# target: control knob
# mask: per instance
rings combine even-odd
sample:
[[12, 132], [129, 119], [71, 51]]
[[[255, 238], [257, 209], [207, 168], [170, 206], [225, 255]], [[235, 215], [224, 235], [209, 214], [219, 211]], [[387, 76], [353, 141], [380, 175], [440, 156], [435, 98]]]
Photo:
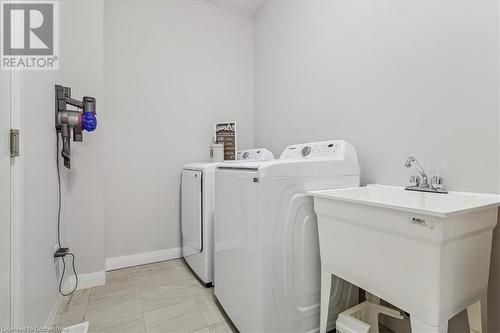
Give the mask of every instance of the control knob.
[[302, 150], [301, 152], [304, 157], [310, 154], [311, 150], [311, 147], [309, 146], [305, 146]]

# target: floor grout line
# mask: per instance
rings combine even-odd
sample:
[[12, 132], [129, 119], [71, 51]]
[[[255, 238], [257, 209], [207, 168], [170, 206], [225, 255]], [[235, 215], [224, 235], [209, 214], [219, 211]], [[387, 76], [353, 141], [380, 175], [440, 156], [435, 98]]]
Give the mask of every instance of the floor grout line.
[[88, 308], [90, 301], [91, 294], [92, 288], [90, 288], [89, 293], [86, 304], [85, 309], [83, 321], [84, 319], [84, 322], [87, 315]]
[[[204, 297], [205, 292], [213, 297], [213, 289], [207, 289], [199, 284], [192, 286], [190, 281], [198, 282], [192, 274], [185, 274], [186, 264], [172, 261], [170, 266], [168, 261], [148, 265], [150, 269], [140, 270], [137, 265], [129, 273], [116, 270], [112, 273], [106, 272], [107, 283], [103, 286], [79, 290], [83, 295], [71, 296], [65, 305], [69, 318], [73, 315], [70, 306], [72, 301], [80, 301], [80, 297], [88, 297], [82, 302], [74, 305], [81, 308], [76, 314], [75, 322], [70, 325], [89, 321], [89, 309], [92, 297], [98, 296], [95, 304], [99, 307], [99, 302], [103, 302], [102, 307], [92, 312], [92, 316], [95, 329], [102, 326], [104, 330], [108, 330], [116, 325], [118, 327], [123, 325], [132, 324], [141, 331], [148, 332], [145, 308], [145, 296], [150, 295], [147, 300], [152, 301], [151, 306], [159, 306], [146, 311], [149, 312], [169, 308], [176, 314], [169, 318], [161, 320], [159, 325], [177, 325], [175, 319], [180, 315], [187, 314], [187, 309], [183, 310], [179, 305], [186, 302], [195, 302], [195, 312], [189, 311], [193, 316], [202, 320], [198, 323], [203, 326], [197, 330], [210, 330], [210, 326], [207, 321], [211, 319], [213, 314], [206, 314], [207, 320], [198, 304], [198, 296]], [[135, 320], [129, 320], [129, 316], [119, 310], [122, 304], [131, 301], [135, 303], [136, 309], [130, 317], [135, 316]], [[181, 322], [181, 326], [185, 327], [185, 331], [180, 328], [177, 332], [189, 332], [190, 321]], [[221, 314], [225, 320], [211, 324], [213, 326], [227, 324], [223, 314]], [[125, 294], [139, 292], [129, 298], [119, 298]], [[160, 288], [158, 296], [153, 288]], [[139, 320], [143, 321], [142, 325], [137, 325]], [[77, 313], [83, 310], [83, 316]], [[147, 295], [144, 292], [151, 288]], [[165, 281], [161, 281], [164, 273]], [[216, 305], [214, 309], [220, 312]], [[111, 311], [108, 318], [107, 311]], [[73, 318], [68, 321], [73, 322]], [[156, 299], [160, 302], [155, 303]]]
[[[144, 312], [144, 306], [143, 301], [144, 297], [143, 291], [144, 293], [144, 288], [141, 282], [140, 302], [141, 304], [141, 310], [143, 321], [144, 332], [147, 333], [146, 322]], [[139, 278], [138, 274], [138, 270], [136, 266], [136, 270], [137, 278]]]

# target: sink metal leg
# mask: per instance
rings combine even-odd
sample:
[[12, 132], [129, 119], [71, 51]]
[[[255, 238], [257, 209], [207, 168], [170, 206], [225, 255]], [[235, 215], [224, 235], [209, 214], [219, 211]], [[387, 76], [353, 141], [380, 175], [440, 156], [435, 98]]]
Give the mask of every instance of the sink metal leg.
[[441, 323], [437, 326], [433, 326], [420, 320], [420, 319], [412, 317], [410, 313], [411, 331], [413, 333], [447, 333], [448, 329], [448, 322], [447, 320]]
[[480, 300], [473, 304], [468, 306], [467, 309], [468, 318], [470, 330], [471, 333], [487, 333], [487, 299], [485, 295]]
[[332, 275], [329, 273], [322, 270], [321, 273], [321, 295], [320, 318], [320, 333], [326, 333], [327, 331], [328, 316], [330, 300], [331, 287]]

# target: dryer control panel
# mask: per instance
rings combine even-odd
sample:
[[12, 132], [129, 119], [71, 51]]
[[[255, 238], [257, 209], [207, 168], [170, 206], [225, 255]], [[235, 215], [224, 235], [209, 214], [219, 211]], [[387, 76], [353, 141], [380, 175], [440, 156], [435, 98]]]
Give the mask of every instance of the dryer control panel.
[[253, 149], [241, 150], [237, 152], [237, 160], [240, 161], [263, 161], [275, 159], [273, 153], [268, 150], [264, 148], [259, 148], [257, 149]]
[[312, 159], [331, 158], [343, 155], [345, 148], [345, 142], [341, 140], [329, 140], [331, 141], [326, 141], [309, 143], [293, 145], [287, 147], [281, 154], [280, 159], [295, 159], [299, 160], [304, 159]]

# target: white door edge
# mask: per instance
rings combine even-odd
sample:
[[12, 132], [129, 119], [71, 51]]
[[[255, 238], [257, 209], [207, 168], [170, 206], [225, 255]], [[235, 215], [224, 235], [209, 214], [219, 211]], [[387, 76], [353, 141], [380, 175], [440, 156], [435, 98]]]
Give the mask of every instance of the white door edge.
[[[20, 131], [20, 156], [11, 159], [11, 302], [10, 306], [11, 310], [11, 327], [21, 327], [23, 324], [23, 271], [22, 266], [23, 260], [23, 227], [22, 204], [22, 190], [23, 186], [22, 171], [23, 152], [22, 141], [22, 131]], [[21, 130], [21, 117], [20, 113], [21, 93], [22, 79], [21, 72], [11, 71], [11, 128], [16, 128]]]

